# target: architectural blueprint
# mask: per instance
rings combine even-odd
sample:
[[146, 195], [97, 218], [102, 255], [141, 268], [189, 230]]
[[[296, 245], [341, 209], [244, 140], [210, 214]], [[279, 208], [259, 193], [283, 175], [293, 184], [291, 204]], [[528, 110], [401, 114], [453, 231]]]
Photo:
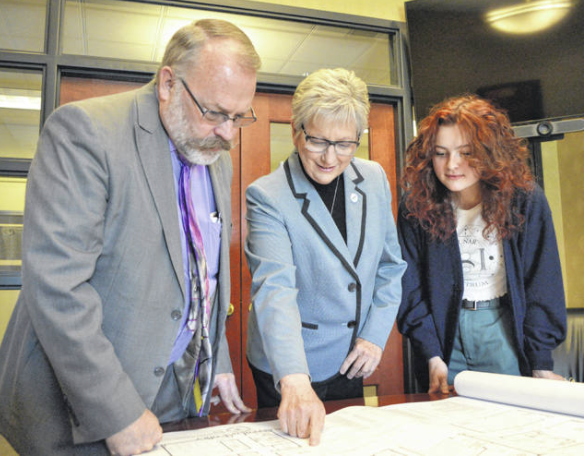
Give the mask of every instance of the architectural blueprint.
[[160, 456], [215, 455], [363, 455], [367, 456], [444, 454], [452, 456], [465, 455], [499, 456], [506, 455], [584, 455], [584, 418], [580, 416], [552, 412], [459, 396], [437, 401], [400, 404], [383, 407], [349, 407], [327, 415], [319, 447], [309, 447], [307, 440], [290, 437], [280, 431], [278, 421], [233, 424], [192, 431], [165, 433], [162, 441], [150, 454]]
[[455, 397], [439, 401], [403, 404], [377, 408], [369, 407], [349, 407], [328, 415], [320, 445], [316, 447], [309, 447], [307, 440], [290, 437], [280, 431], [278, 421], [258, 423], [244, 423], [220, 426], [205, 429], [164, 434], [162, 442], [151, 454], [158, 455], [184, 456], [197, 454], [224, 455], [291, 455], [295, 454], [378, 455], [410, 455], [433, 454], [466, 455], [584, 455], [584, 422], [583, 418], [510, 406], [461, 397]]

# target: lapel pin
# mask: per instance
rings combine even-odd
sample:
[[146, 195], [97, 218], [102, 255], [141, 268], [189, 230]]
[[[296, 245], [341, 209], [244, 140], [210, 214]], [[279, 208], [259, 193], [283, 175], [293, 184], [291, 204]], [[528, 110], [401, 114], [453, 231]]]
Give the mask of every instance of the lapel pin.
[[356, 203], [358, 200], [358, 195], [356, 193], [352, 193], [350, 197], [350, 200], [354, 203]]

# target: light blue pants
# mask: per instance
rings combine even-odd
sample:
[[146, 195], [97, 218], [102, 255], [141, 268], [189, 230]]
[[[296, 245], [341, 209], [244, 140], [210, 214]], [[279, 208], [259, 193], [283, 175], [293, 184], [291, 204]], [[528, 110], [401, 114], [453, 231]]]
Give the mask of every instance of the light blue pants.
[[448, 384], [452, 384], [457, 373], [466, 370], [516, 375], [520, 375], [518, 356], [514, 347], [513, 324], [511, 312], [505, 306], [505, 300], [501, 300], [501, 307], [495, 308], [472, 310], [460, 309], [458, 326], [450, 361], [448, 367]]

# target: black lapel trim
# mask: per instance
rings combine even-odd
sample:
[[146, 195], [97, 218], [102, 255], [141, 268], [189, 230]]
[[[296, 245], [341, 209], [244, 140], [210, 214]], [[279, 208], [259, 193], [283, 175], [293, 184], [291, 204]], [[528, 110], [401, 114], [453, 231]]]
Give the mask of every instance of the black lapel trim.
[[352, 276], [359, 284], [359, 278], [353, 267], [348, 263], [344, 257], [336, 248], [321, 228], [308, 212], [307, 209], [310, 203], [307, 197], [307, 193], [297, 193], [294, 187], [290, 167], [288, 161], [285, 161], [284, 166], [286, 177], [291, 190], [296, 199], [303, 199], [303, 204], [301, 212], [324, 241]]
[[[362, 214], [361, 225], [360, 238], [358, 246], [354, 260], [354, 266], [357, 267], [361, 254], [363, 250], [365, 238], [366, 219], [367, 203], [367, 197], [365, 193], [357, 187], [354, 188], [356, 192], [362, 195]], [[360, 173], [353, 161], [350, 164], [357, 176], [355, 180], [353, 180], [354, 184], [356, 185], [364, 181], [364, 177]]]

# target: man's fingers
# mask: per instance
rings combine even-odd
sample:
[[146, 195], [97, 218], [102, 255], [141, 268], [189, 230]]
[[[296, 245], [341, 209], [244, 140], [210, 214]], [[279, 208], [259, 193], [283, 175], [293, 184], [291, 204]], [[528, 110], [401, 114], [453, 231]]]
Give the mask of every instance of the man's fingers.
[[234, 404], [234, 396], [229, 384], [230, 383], [222, 380], [217, 382], [217, 386], [219, 391], [222, 402], [229, 412], [234, 414], [238, 414], [240, 413]]
[[222, 396], [222, 401], [230, 413], [238, 415], [242, 413], [248, 413], [252, 410], [246, 406], [243, 402], [239, 396], [234, 396], [226, 397]]
[[237, 415], [243, 412], [247, 413], [252, 410], [245, 405], [240, 397], [238, 389], [235, 382], [234, 376], [231, 374], [221, 374], [216, 377], [215, 383], [218, 388], [222, 402], [229, 412]]
[[239, 410], [239, 412], [245, 413], [249, 413], [253, 410], [247, 406], [246, 405], [239, 396], [236, 396], [234, 402], [235, 407]]
[[245, 405], [241, 397], [240, 397], [238, 389], [236, 384], [235, 381], [231, 383], [231, 387], [234, 406], [236, 407], [239, 412], [249, 413], [253, 410], [252, 409]]
[[236, 414], [236, 415], [241, 413], [239, 409], [235, 406], [233, 401], [231, 399], [229, 400], [227, 399], [223, 401], [223, 402], [225, 406], [231, 414]]
[[106, 439], [106, 444], [111, 454], [118, 454], [122, 455], [133, 454], [137, 454], [151, 449], [162, 439], [162, 429], [157, 418], [148, 408], [139, 418], [124, 429]]

